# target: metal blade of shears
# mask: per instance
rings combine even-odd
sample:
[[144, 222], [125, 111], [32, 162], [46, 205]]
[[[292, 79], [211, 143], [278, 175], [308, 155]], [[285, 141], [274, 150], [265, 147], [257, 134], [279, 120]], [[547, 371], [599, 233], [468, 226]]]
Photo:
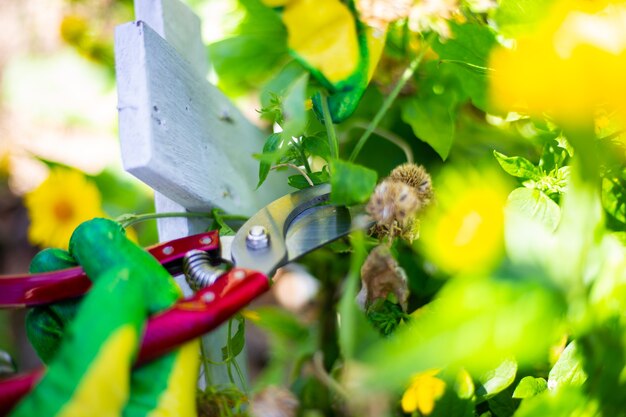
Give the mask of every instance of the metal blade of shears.
[[[372, 225], [373, 221], [362, 213], [362, 208], [349, 208], [327, 204], [330, 196], [330, 184], [323, 184], [287, 195], [271, 203], [253, 216], [242, 226], [233, 239], [231, 246], [231, 259], [238, 267], [254, 269], [271, 276], [277, 268], [315, 249], [325, 245], [357, 229], [365, 229]], [[248, 238], [261, 228], [266, 236], [266, 245], [251, 245]]]

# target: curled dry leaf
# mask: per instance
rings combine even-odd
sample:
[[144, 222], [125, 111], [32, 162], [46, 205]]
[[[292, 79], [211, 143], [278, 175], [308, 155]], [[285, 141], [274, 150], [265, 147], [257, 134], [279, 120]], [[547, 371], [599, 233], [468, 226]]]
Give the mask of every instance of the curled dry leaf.
[[250, 407], [250, 415], [253, 417], [295, 417], [299, 406], [299, 402], [297, 398], [292, 392], [285, 388], [276, 386], [268, 386], [256, 394], [252, 399]]
[[403, 310], [406, 311], [409, 292], [408, 288], [406, 275], [404, 271], [393, 257], [389, 248], [385, 245], [379, 245], [371, 251], [361, 269], [362, 288], [357, 296], [357, 301], [362, 308], [366, 308], [379, 298], [386, 299], [390, 293], [394, 294]]

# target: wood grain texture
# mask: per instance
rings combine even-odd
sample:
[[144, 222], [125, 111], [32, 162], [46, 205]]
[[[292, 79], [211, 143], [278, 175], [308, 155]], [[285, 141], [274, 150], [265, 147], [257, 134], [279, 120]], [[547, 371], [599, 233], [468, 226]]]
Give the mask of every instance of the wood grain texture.
[[[207, 70], [207, 58], [204, 45], [201, 38], [201, 25], [200, 20], [188, 7], [177, 0], [137, 0], [134, 5], [136, 19], [144, 22], [151, 27], [177, 51], [183, 58], [187, 60], [191, 69], [197, 73], [200, 78], [205, 77]], [[161, 241], [167, 241], [206, 230], [208, 226], [208, 220], [180, 217], [182, 218], [165, 218], [157, 220], [158, 233]], [[155, 190], [155, 206], [156, 212], [185, 212], [186, 208]], [[181, 286], [186, 293], [191, 292], [182, 279]]]
[[184, 58], [188, 61], [192, 70], [196, 71], [199, 76], [205, 77], [208, 70], [207, 54], [201, 36], [201, 22], [198, 16], [184, 4], [177, 0], [136, 0], [135, 5], [135, 13], [136, 19], [145, 22]]
[[258, 165], [251, 155], [261, 151], [264, 137], [217, 88], [198, 76], [167, 42], [142, 21], [121, 25], [116, 32], [120, 134], [123, 162], [125, 169], [161, 193], [190, 210], [199, 211], [218, 206], [229, 213], [250, 214], [285, 192], [274, 187], [271, 180], [260, 190], [254, 191], [258, 176]]

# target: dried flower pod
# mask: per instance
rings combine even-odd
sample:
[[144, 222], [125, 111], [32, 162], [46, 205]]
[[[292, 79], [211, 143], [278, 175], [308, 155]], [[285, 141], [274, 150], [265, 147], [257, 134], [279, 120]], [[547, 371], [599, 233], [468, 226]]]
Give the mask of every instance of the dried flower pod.
[[432, 182], [430, 176], [423, 167], [411, 163], [407, 163], [395, 168], [388, 177], [376, 187], [366, 207], [367, 212], [372, 216], [377, 223], [372, 230], [375, 235], [393, 237], [398, 235], [410, 242], [416, 239], [419, 234], [419, 221], [416, 217], [422, 209], [429, 204], [432, 198]]
[[409, 16], [414, 0], [356, 0], [356, 6], [361, 20], [370, 26], [383, 30], [385, 30], [388, 24], [392, 22]]
[[256, 394], [251, 401], [250, 410], [250, 415], [254, 417], [295, 417], [299, 406], [299, 402], [297, 398], [292, 392], [285, 388], [276, 386], [269, 386]]
[[400, 181], [416, 189], [422, 204], [422, 206], [426, 206], [432, 198], [433, 191], [432, 190], [432, 179], [423, 166], [410, 163], [405, 163], [395, 168], [390, 174], [388, 178], [392, 180]]
[[385, 245], [379, 245], [371, 251], [361, 269], [362, 288], [357, 296], [357, 301], [364, 309], [374, 301], [379, 298], [386, 299], [389, 294], [393, 293], [404, 311], [406, 311], [409, 292], [406, 275], [404, 271], [399, 265], [392, 255], [389, 248]]
[[388, 179], [379, 184], [376, 188], [366, 207], [367, 212], [377, 221], [377, 224], [389, 227], [391, 227], [395, 222], [402, 226], [407, 219], [411, 218], [421, 207], [421, 203], [418, 194], [415, 189], [402, 182]]

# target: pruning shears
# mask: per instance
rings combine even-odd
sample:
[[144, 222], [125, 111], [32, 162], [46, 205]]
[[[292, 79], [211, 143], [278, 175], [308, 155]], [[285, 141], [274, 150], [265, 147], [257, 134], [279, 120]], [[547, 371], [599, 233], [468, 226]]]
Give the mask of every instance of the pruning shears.
[[[216, 230], [159, 244], [146, 250], [173, 275], [181, 273], [184, 256], [199, 250], [207, 254], [212, 264], [231, 263], [232, 269], [208, 269], [213, 272], [209, 285], [199, 290], [192, 296], [181, 300], [165, 311], [153, 316], [148, 320], [135, 365], [141, 365], [159, 357], [217, 327], [271, 287], [269, 278], [280, 267], [355, 230], [368, 228], [374, 223], [360, 207], [349, 208], [329, 204], [330, 185], [324, 184], [285, 195], [266, 206], [250, 218], [233, 237], [220, 237]], [[7, 276], [0, 276], [0, 308], [15, 308], [37, 306], [83, 295], [90, 290], [91, 282], [80, 266], [54, 272]], [[0, 415], [4, 415], [14, 407], [17, 402], [31, 390], [41, 377], [42, 370], [11, 377], [0, 381]]]

